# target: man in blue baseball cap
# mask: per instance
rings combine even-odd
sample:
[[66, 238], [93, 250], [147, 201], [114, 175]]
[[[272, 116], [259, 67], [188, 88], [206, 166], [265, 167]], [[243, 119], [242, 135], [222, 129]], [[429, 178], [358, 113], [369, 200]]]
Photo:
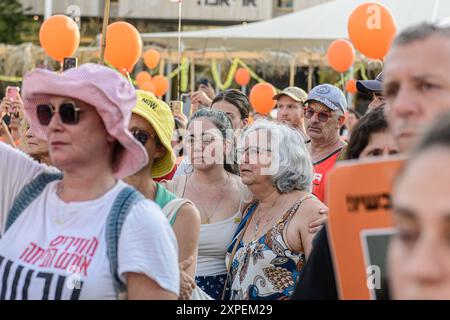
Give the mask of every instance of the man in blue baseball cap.
[[370, 103], [369, 103], [367, 111], [369, 111], [375, 108], [379, 107], [385, 103], [385, 100], [383, 95], [382, 84], [383, 74], [381, 71], [374, 80], [360, 80], [356, 81], [356, 85], [358, 92], [370, 96], [372, 99]]
[[313, 193], [323, 202], [325, 202], [325, 192], [326, 176], [328, 171], [332, 169], [342, 150], [345, 144], [341, 139], [339, 132], [345, 121], [345, 114], [347, 110], [347, 101], [342, 91], [335, 86], [327, 84], [323, 84], [315, 87], [309, 92], [305, 105], [304, 114], [306, 122], [306, 132], [311, 139], [310, 150], [315, 172], [313, 183]]

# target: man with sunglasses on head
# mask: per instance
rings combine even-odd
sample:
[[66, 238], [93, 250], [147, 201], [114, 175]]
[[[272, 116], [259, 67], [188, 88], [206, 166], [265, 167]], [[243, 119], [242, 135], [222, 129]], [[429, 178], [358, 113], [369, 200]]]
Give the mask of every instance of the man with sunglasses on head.
[[376, 76], [375, 80], [360, 80], [356, 81], [356, 85], [358, 92], [366, 95], [372, 98], [372, 99], [368, 106], [367, 112], [375, 108], [382, 106], [385, 102], [382, 90], [383, 71]]
[[306, 132], [312, 141], [309, 146], [315, 171], [313, 183], [313, 194], [317, 196], [321, 201], [325, 203], [325, 189], [327, 173], [333, 168], [345, 144], [341, 139], [339, 132], [345, 121], [345, 113], [347, 110], [347, 101], [342, 91], [335, 86], [327, 84], [323, 84], [315, 87], [309, 92], [305, 105], [304, 114], [306, 121]]

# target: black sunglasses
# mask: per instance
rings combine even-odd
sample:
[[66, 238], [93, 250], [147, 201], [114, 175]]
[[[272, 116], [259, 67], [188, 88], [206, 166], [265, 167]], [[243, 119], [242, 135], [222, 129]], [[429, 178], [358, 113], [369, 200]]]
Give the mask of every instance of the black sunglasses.
[[142, 145], [145, 145], [148, 141], [150, 138], [154, 138], [156, 136], [152, 134], [151, 134], [146, 131], [138, 129], [132, 129], [134, 130], [130, 130], [130, 131], [135, 139], [139, 141]]
[[[65, 124], [74, 125], [79, 122], [79, 116], [81, 109], [73, 102], [63, 102], [59, 107], [58, 112], [62, 122]], [[56, 111], [54, 106], [50, 104], [42, 104], [37, 106], [37, 116], [40, 124], [44, 126], [48, 126], [52, 118]]]

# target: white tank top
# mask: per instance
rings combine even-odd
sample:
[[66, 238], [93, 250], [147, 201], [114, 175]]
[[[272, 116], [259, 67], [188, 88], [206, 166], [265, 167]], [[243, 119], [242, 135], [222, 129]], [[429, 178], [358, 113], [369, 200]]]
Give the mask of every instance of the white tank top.
[[226, 252], [241, 219], [241, 213], [237, 212], [234, 216], [216, 223], [208, 224], [202, 224], [200, 229], [199, 246], [197, 262], [196, 276], [213, 276], [227, 273], [225, 261]]
[[[238, 227], [242, 217], [242, 201], [239, 210], [236, 214], [229, 218], [216, 223], [206, 224], [201, 224], [199, 239], [199, 245], [196, 270], [196, 276], [213, 276], [227, 273], [227, 269], [225, 261], [226, 253], [229, 246]], [[185, 189], [187, 182], [188, 176], [184, 176], [184, 178], [179, 179], [177, 185], [172, 181], [166, 181], [165, 185], [167, 189], [179, 197], [184, 198]]]

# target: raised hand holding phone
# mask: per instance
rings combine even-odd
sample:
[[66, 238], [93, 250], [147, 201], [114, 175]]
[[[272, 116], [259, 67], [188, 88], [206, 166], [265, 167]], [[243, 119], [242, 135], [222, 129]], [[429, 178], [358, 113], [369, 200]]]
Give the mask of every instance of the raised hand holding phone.
[[6, 94], [5, 95], [7, 99], [11, 102], [13, 102], [17, 100], [19, 96], [20, 89], [19, 87], [11, 86], [7, 86], [6, 90]]

